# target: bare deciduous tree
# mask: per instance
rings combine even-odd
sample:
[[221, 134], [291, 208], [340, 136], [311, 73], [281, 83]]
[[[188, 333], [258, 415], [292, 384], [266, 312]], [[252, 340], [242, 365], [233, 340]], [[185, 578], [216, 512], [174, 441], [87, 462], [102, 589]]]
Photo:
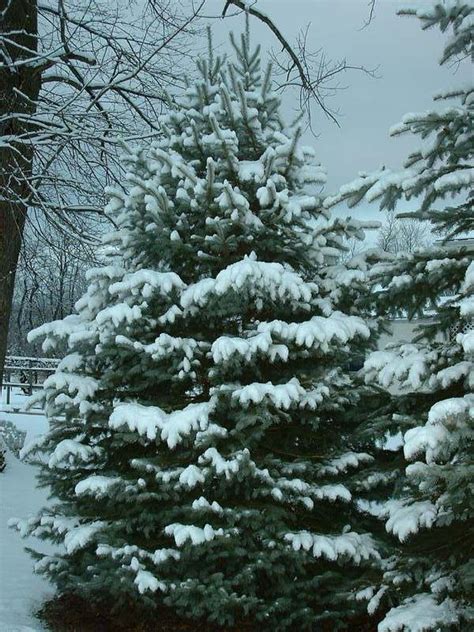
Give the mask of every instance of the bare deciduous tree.
[[355, 237], [351, 237], [351, 239], [345, 240], [344, 244], [346, 251], [341, 255], [340, 260], [342, 263], [346, 263], [350, 261], [355, 257], [363, 253], [366, 249], [366, 244], [364, 240], [359, 239]]
[[416, 219], [402, 218], [398, 217], [394, 211], [386, 212], [386, 217], [385, 221], [380, 228], [377, 235], [377, 246], [384, 251], [392, 253], [405, 252], [412, 252], [416, 249], [428, 245], [432, 238], [431, 232], [428, 223]]
[[27, 343], [27, 335], [30, 330], [46, 322], [63, 318], [72, 311], [75, 303], [86, 289], [85, 271], [97, 262], [97, 251], [84, 241], [77, 239], [75, 235], [58, 229], [39, 216], [38, 221], [30, 222], [25, 227], [22, 247], [18, 264], [13, 299], [9, 333], [9, 350], [16, 355], [31, 355], [40, 353], [40, 349]]
[[[345, 58], [338, 60], [329, 59], [321, 48], [313, 50], [307, 44], [308, 26], [302, 28], [295, 42], [291, 43], [278, 27], [272, 17], [258, 8], [256, 2], [250, 2], [242, 0], [226, 0], [222, 16], [231, 15], [230, 10], [231, 6], [239, 11], [246, 11], [265, 25], [273, 34], [281, 50], [277, 53], [273, 52], [271, 56], [280, 89], [291, 87], [299, 89], [301, 107], [307, 114], [310, 123], [311, 121], [311, 104], [315, 102], [328, 118], [338, 125], [337, 113], [330, 105], [329, 100], [340, 88], [339, 77], [346, 72], [356, 70], [375, 77], [375, 71], [361, 66], [350, 64]], [[371, 1], [369, 21], [373, 18], [374, 5]]]
[[167, 100], [166, 88], [181, 85], [184, 63], [190, 54], [188, 40], [192, 25], [204, 3], [188, 4], [155, 0], [152, 6], [142, 0], [134, 3], [117, 0], [4, 0], [0, 13], [0, 376], [3, 368], [14, 283], [23, 234], [29, 210], [39, 210], [57, 227], [66, 227], [82, 236], [83, 226], [77, 227], [78, 217], [101, 212], [103, 187], [119, 175], [117, 135], [133, 138], [155, 133], [155, 119]]

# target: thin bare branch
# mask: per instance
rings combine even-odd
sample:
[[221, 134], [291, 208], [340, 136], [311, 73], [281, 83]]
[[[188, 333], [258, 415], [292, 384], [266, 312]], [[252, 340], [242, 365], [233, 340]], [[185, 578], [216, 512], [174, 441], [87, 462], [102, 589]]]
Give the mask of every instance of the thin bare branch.
[[337, 91], [344, 88], [335, 81], [338, 75], [351, 71], [363, 72], [371, 76], [375, 76], [375, 70], [348, 63], [345, 59], [337, 61], [329, 61], [322, 50], [311, 52], [307, 44], [309, 25], [299, 33], [296, 45], [292, 45], [277, 26], [272, 18], [255, 7], [241, 0], [227, 0], [221, 17], [229, 16], [228, 9], [232, 5], [241, 11], [245, 11], [266, 25], [274, 35], [281, 46], [281, 50], [286, 56], [282, 58], [280, 54], [272, 53], [271, 57], [275, 68], [283, 79], [278, 84], [278, 88], [296, 87], [300, 89], [300, 105], [307, 112], [309, 124], [311, 127], [311, 106], [314, 101], [328, 118], [338, 125], [337, 111], [329, 106], [328, 99]]

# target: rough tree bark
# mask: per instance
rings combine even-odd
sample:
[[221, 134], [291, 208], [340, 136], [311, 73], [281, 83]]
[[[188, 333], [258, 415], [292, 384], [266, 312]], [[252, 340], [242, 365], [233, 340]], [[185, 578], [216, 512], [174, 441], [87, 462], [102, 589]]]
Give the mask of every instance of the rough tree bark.
[[3, 121], [0, 130], [0, 376], [2, 375], [5, 361], [10, 311], [16, 271], [28, 207], [25, 201], [28, 196], [28, 184], [32, 174], [34, 149], [31, 145], [15, 143], [10, 139], [26, 137], [29, 133], [29, 116], [34, 113], [41, 83], [41, 76], [34, 64], [28, 65], [23, 62], [35, 54], [37, 47], [37, 0], [2, 0], [0, 12], [0, 32], [7, 37], [1, 50], [0, 69], [0, 117]]

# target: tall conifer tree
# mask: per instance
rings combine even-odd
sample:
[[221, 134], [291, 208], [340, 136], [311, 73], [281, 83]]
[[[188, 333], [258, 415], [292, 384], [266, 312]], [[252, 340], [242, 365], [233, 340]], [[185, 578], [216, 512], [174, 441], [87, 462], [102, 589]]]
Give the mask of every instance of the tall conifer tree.
[[[399, 557], [389, 564], [383, 586], [376, 592], [393, 606], [379, 627], [380, 632], [469, 629], [473, 619], [474, 537], [473, 475], [474, 395], [474, 325], [473, 200], [474, 164], [474, 87], [470, 84], [446, 90], [434, 98], [445, 106], [425, 112], [407, 114], [401, 124], [391, 129], [391, 135], [412, 134], [423, 140], [420, 149], [411, 152], [401, 172], [382, 171], [362, 177], [341, 189], [341, 194], [326, 201], [327, 208], [344, 199], [352, 206], [363, 200], [380, 200], [381, 209], [395, 209], [399, 200], [411, 200], [413, 211], [403, 215], [429, 222], [440, 237], [432, 246], [420, 249], [411, 254], [385, 255], [371, 268], [370, 277], [379, 289], [374, 296], [379, 313], [403, 313], [411, 317], [423, 316], [429, 322], [419, 325], [415, 342], [374, 353], [365, 364], [366, 378], [387, 388], [397, 387], [392, 403], [393, 416], [389, 419], [382, 415], [373, 426], [375, 435], [400, 432], [404, 435], [403, 448], [392, 460], [392, 474], [397, 475], [395, 497], [383, 506], [381, 513], [388, 531], [396, 535], [402, 544]], [[399, 13], [417, 16], [423, 29], [435, 27], [449, 33], [440, 64], [472, 63], [474, 32], [474, 6], [472, 2], [449, 0], [404, 10]]]
[[108, 596], [138, 602], [151, 609], [164, 602], [188, 617], [205, 617], [227, 625], [241, 618], [257, 619], [268, 630], [318, 629], [321, 620], [330, 620], [335, 631], [362, 606], [352, 598], [369, 573], [377, 573], [379, 551], [357, 509], [354, 473], [373, 459], [358, 446], [356, 405], [362, 392], [347, 368], [355, 354], [363, 354], [373, 338], [371, 328], [357, 313], [358, 273], [339, 263], [345, 237], [362, 236], [361, 224], [332, 219], [322, 207], [320, 189], [326, 177], [311, 148], [300, 146], [298, 127], [284, 127], [279, 115], [280, 98], [272, 91], [271, 69], [260, 71], [260, 49], [251, 50], [247, 31], [238, 43], [232, 39], [237, 61], [228, 63], [212, 54], [198, 62], [199, 77], [160, 119], [160, 139], [123, 156], [128, 172], [123, 190], [111, 190], [107, 212], [118, 227], [105, 238], [109, 264], [89, 272], [89, 289], [77, 305], [77, 314], [38, 329], [32, 337], [45, 337], [45, 350], [66, 341], [71, 351], [45, 385], [44, 399], [52, 431], [29, 453], [48, 454], [41, 479], [51, 486], [58, 503], [27, 523], [23, 531], [61, 542], [65, 549], [56, 556], [38, 556], [37, 570], [52, 578], [60, 590], [76, 592], [97, 600]]

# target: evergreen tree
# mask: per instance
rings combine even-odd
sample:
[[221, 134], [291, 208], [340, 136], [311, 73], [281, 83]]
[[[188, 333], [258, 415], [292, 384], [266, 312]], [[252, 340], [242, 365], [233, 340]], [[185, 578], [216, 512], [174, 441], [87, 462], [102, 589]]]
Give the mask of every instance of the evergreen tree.
[[311, 148], [300, 146], [297, 126], [285, 128], [279, 117], [279, 97], [271, 90], [271, 69], [261, 72], [259, 49], [250, 50], [248, 31], [238, 43], [232, 39], [237, 61], [229, 63], [212, 55], [198, 62], [199, 77], [159, 120], [160, 138], [139, 150], [128, 149], [124, 158], [128, 171], [123, 190], [112, 190], [106, 211], [118, 227], [104, 239], [109, 264], [88, 274], [90, 284], [74, 315], [39, 328], [31, 338], [45, 337], [44, 350], [66, 342], [71, 352], [46, 382], [43, 398], [52, 430], [26, 451], [46, 458], [40, 480], [51, 487], [57, 504], [26, 523], [17, 523], [23, 531], [64, 544], [64, 550], [55, 556], [38, 556], [36, 570], [51, 578], [62, 591], [73, 591], [94, 600], [110, 597], [121, 603], [138, 602], [151, 609], [164, 602], [188, 617], [204, 617], [226, 625], [249, 616], [269, 630], [319, 629], [320, 621], [329, 620], [335, 631], [363, 607], [352, 595], [378, 570], [380, 556], [366, 517], [357, 512], [357, 472], [373, 459], [358, 447], [356, 406], [364, 391], [347, 368], [355, 354], [364, 354], [374, 331], [357, 312], [358, 272], [339, 263], [345, 238], [363, 237], [361, 223], [331, 219], [318, 192], [326, 177]]
[[[366, 378], [387, 388], [395, 386], [400, 394], [392, 398], [392, 418], [381, 415], [373, 425], [374, 435], [400, 432], [404, 433], [403, 450], [392, 457], [393, 473], [399, 472], [394, 498], [384, 505], [380, 515], [385, 518], [387, 530], [397, 536], [402, 544], [400, 556], [389, 563], [381, 591], [393, 606], [379, 627], [380, 632], [467, 629], [473, 617], [472, 609], [474, 566], [472, 559], [474, 539], [473, 477], [474, 343], [474, 273], [472, 233], [474, 226], [473, 202], [474, 148], [473, 120], [474, 88], [470, 85], [446, 91], [436, 96], [436, 100], [449, 102], [444, 108], [406, 115], [401, 124], [392, 128], [391, 135], [414, 134], [423, 140], [422, 148], [410, 154], [401, 172], [382, 171], [362, 177], [341, 189], [340, 195], [326, 201], [327, 208], [344, 199], [352, 206], [363, 200], [380, 200], [381, 209], [393, 210], [400, 199], [411, 200], [413, 210], [403, 216], [428, 221], [441, 238], [431, 246], [396, 256], [384, 255], [372, 268], [369, 276], [379, 289], [374, 296], [376, 308], [382, 313], [405, 313], [410, 317], [429, 316], [428, 323], [420, 325], [414, 342], [374, 353], [365, 364]], [[468, 63], [472, 53], [474, 29], [474, 6], [472, 2], [449, 0], [399, 12], [419, 17], [423, 29], [437, 26], [443, 31], [451, 31], [440, 63]]]

